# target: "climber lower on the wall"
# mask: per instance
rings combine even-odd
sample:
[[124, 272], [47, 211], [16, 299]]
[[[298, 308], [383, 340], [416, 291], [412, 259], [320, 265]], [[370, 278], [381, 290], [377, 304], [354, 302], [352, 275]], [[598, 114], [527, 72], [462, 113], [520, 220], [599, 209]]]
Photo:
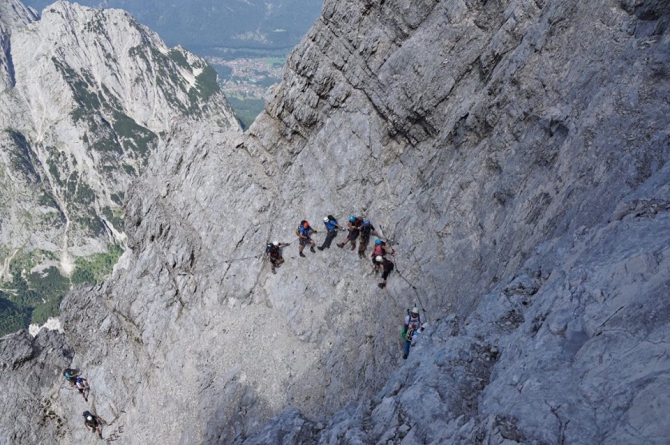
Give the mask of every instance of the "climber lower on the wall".
[[407, 359], [413, 342], [420, 333], [422, 333], [425, 327], [425, 323], [422, 323], [418, 308], [414, 307], [410, 313], [409, 309], [405, 317], [403, 329], [401, 335], [404, 341], [404, 350], [403, 359]]
[[300, 257], [306, 257], [302, 252], [305, 246], [309, 245], [312, 253], [315, 253], [315, 242], [311, 238], [311, 233], [317, 233], [317, 231], [312, 228], [306, 220], [302, 220], [296, 232], [299, 239], [299, 245], [298, 249]]
[[326, 237], [322, 245], [316, 248], [322, 251], [326, 248], [330, 248], [331, 243], [337, 235], [337, 229], [343, 229], [339, 225], [337, 221], [332, 215], [329, 215], [323, 219], [327, 232]]
[[98, 434], [98, 435], [102, 440], [102, 425], [106, 422], [102, 418], [88, 411], [84, 411], [83, 414], [86, 429]]
[[65, 368], [62, 373], [62, 374], [66, 380], [70, 385], [74, 387], [76, 383], [76, 378], [80, 375], [80, 371], [76, 369], [70, 368]]
[[265, 253], [271, 264], [271, 270], [273, 274], [277, 274], [275, 268], [280, 266], [284, 261], [284, 260], [281, 254], [281, 248], [290, 244], [288, 243], [283, 243], [276, 241], [267, 244]]

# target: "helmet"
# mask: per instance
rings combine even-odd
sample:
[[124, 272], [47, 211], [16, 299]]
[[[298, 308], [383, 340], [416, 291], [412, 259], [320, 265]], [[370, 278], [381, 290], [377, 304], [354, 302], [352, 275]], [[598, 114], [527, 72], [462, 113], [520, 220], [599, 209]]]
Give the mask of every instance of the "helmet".
[[325, 223], [329, 222], [329, 218], [328, 217], [324, 217], [323, 220]]
[[273, 241], [272, 244], [277, 247], [279, 246], [279, 242], [277, 241]]
[[377, 262], [381, 262], [383, 261], [383, 257], [381, 256], [376, 256], [375, 259]]
[[355, 223], [355, 218], [356, 220], [355, 215], [354, 217], [353, 215], [349, 217], [349, 221], [353, 223], [354, 221]]
[[412, 314], [419, 314], [419, 311], [417, 307], [414, 307], [411, 311]]
[[375, 245], [380, 245], [382, 244], [382, 240], [378, 238], [376, 239], [375, 240]]
[[88, 418], [89, 416], [90, 418], [91, 414], [89, 411], [84, 411], [83, 414], [83, 416]]
[[309, 225], [308, 221], [304, 221], [303, 226], [305, 228], [309, 227]]

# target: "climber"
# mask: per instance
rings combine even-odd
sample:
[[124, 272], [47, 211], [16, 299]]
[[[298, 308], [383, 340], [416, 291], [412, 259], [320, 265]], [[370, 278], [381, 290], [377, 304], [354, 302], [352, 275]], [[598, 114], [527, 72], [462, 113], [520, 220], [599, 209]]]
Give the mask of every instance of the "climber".
[[84, 411], [83, 416], [85, 419], [85, 426], [87, 430], [91, 430], [95, 435], [96, 431], [102, 440], [102, 425], [106, 422], [102, 418], [89, 412], [90, 411]]
[[343, 248], [350, 241], [352, 245], [350, 250], [355, 250], [356, 246], [356, 240], [358, 237], [360, 232], [360, 228], [363, 222], [363, 220], [352, 215], [349, 219], [348, 226], [349, 233], [343, 243], [337, 243], [338, 247]]
[[317, 231], [310, 227], [308, 221], [302, 220], [296, 232], [299, 238], [299, 246], [298, 248], [300, 257], [306, 257], [302, 252], [305, 246], [308, 245], [310, 246], [310, 251], [315, 254], [315, 242], [311, 238], [311, 233], [317, 233]]
[[337, 235], [337, 230], [343, 229], [339, 225], [337, 221], [332, 215], [329, 215], [323, 219], [324, 223], [326, 227], [327, 233], [326, 237], [322, 245], [317, 247], [321, 251], [326, 248], [330, 248], [332, 241]]
[[82, 377], [77, 377], [76, 380], [75, 385], [81, 395], [82, 395], [86, 402], [88, 401], [88, 395], [90, 391], [90, 387], [86, 379]]
[[409, 309], [405, 318], [402, 333], [402, 337], [404, 340], [404, 350], [403, 359], [407, 359], [412, 343], [413, 337], [424, 331], [425, 323], [422, 323], [418, 308], [414, 307], [410, 313]]
[[268, 243], [266, 249], [266, 255], [269, 260], [271, 264], [271, 270], [273, 274], [277, 274], [275, 268], [280, 266], [284, 261], [284, 260], [281, 254], [281, 248], [290, 244], [288, 243], [281, 243], [277, 241], [273, 241], [272, 243]]
[[362, 223], [360, 229], [360, 239], [358, 253], [360, 258], [365, 258], [365, 251], [368, 245], [371, 233], [375, 235], [375, 236], [379, 236], [375, 230], [374, 226], [372, 224], [369, 220], [365, 219]]
[[65, 368], [62, 373], [68, 383], [73, 387], [75, 386], [76, 382], [76, 378], [80, 375], [80, 371], [75, 369], [69, 368]]
[[390, 274], [394, 269], [394, 263], [390, 260], [386, 258], [381, 256], [377, 256], [376, 261], [381, 264], [383, 271], [381, 278], [382, 279], [380, 283], [378, 283], [378, 287], [382, 289], [386, 287], [386, 280]]
[[387, 246], [385, 242], [378, 237], [375, 241], [375, 246], [372, 252], [371, 257], [372, 262], [375, 269], [375, 273], [383, 269], [382, 262], [377, 260], [378, 257], [384, 257], [387, 255], [394, 255], [395, 251], [391, 248]]

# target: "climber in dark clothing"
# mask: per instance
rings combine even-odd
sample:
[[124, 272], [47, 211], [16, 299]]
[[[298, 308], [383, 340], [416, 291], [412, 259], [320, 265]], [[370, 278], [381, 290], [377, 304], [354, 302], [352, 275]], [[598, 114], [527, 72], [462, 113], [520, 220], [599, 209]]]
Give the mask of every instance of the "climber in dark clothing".
[[363, 222], [363, 220], [352, 215], [349, 219], [348, 226], [349, 233], [347, 237], [343, 243], [337, 243], [338, 247], [343, 248], [347, 243], [351, 242], [351, 250], [355, 250], [356, 246], [356, 240], [358, 237], [360, 232], [360, 228]]
[[102, 439], [102, 425], [106, 422], [102, 418], [89, 412], [84, 410], [83, 415], [85, 419], [85, 426], [87, 430], [91, 430], [94, 434], [97, 432], [99, 437]]
[[275, 268], [280, 266], [284, 261], [284, 260], [281, 254], [281, 248], [290, 244], [286, 243], [281, 243], [277, 241], [273, 241], [272, 243], [268, 243], [266, 247], [266, 255], [269, 260], [271, 264], [271, 270], [273, 274], [277, 274]]
[[380, 256], [376, 257], [376, 261], [382, 265], [383, 271], [381, 278], [382, 279], [378, 286], [378, 287], [383, 289], [386, 285], [386, 281], [389, 275], [394, 269], [394, 263], [388, 259]]
[[368, 245], [371, 233], [376, 236], [380, 236], [376, 232], [374, 227], [370, 221], [366, 219], [363, 222], [360, 229], [360, 237], [358, 253], [360, 258], [365, 258], [365, 251]]
[[309, 245], [312, 253], [315, 253], [315, 242], [311, 238], [311, 233], [317, 233], [317, 231], [312, 228], [306, 220], [302, 220], [300, 225], [296, 232], [299, 238], [299, 257], [306, 257], [302, 252], [305, 246]]
[[337, 221], [331, 214], [324, 218], [324, 225], [326, 226], [327, 234], [325, 239], [322, 245], [316, 248], [322, 251], [326, 248], [330, 248], [330, 246], [333, 240], [337, 235], [337, 229], [343, 229], [339, 225]]

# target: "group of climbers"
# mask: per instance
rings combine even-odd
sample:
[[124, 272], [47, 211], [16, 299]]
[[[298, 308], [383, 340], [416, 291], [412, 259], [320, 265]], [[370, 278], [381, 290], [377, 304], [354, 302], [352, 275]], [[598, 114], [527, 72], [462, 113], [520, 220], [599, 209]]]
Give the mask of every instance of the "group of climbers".
[[[349, 219], [347, 228], [348, 234], [345, 241], [336, 245], [341, 248], [351, 242], [351, 250], [355, 250], [359, 236], [358, 251], [359, 258], [365, 258], [365, 254], [371, 235], [377, 236], [371, 258], [375, 273], [382, 271], [382, 277], [378, 287], [385, 288], [388, 276], [394, 269], [394, 263], [386, 256], [395, 254], [394, 250], [386, 246], [385, 242], [370, 221], [361, 217], [351, 215]], [[300, 257], [305, 257], [303, 251], [306, 246], [310, 246], [310, 252], [315, 253], [315, 244], [311, 234], [319, 233], [306, 220], [302, 220], [296, 230], [296, 234], [299, 240], [298, 251]], [[280, 249], [291, 244], [274, 241], [267, 244], [265, 253], [271, 265], [271, 272], [276, 275], [276, 268], [284, 262]], [[330, 247], [338, 232], [343, 229], [338, 223], [337, 219], [330, 214], [322, 219], [326, 229], [326, 237], [322, 245], [317, 247], [321, 251]]]
[[[88, 397], [90, 390], [90, 386], [85, 378], [82, 377], [80, 371], [70, 368], [65, 368], [62, 373], [67, 382], [80, 393], [86, 402], [88, 402]], [[106, 422], [101, 418], [87, 410], [83, 412], [84, 424], [87, 430], [97, 433], [100, 439], [102, 439], [102, 425]]]
[[[378, 284], [378, 288], [385, 288], [390, 274], [395, 268], [394, 263], [389, 257], [394, 255], [395, 251], [383, 241], [383, 237], [369, 220], [351, 215], [348, 221], [347, 227], [348, 233], [344, 241], [336, 245], [343, 249], [347, 244], [351, 244], [351, 251], [355, 250], [358, 239], [358, 252], [359, 258], [365, 258], [365, 252], [369, 243], [371, 235], [377, 236], [370, 257], [375, 274], [381, 272], [381, 280]], [[408, 358], [410, 347], [425, 327], [425, 323], [422, 323], [417, 306], [406, 314], [401, 336], [404, 341], [403, 359]], [[305, 257], [303, 251], [305, 247], [309, 245], [311, 253], [315, 253], [315, 243], [311, 235], [317, 233], [306, 220], [302, 220], [296, 230], [299, 241], [298, 252], [300, 257]], [[317, 247], [320, 251], [330, 248], [331, 244], [336, 237], [339, 231], [344, 230], [333, 215], [328, 215], [322, 219], [326, 229], [326, 237], [322, 244]], [[281, 252], [281, 248], [291, 244], [274, 241], [266, 246], [266, 255], [270, 262], [272, 274], [276, 274], [276, 270], [284, 261]]]

